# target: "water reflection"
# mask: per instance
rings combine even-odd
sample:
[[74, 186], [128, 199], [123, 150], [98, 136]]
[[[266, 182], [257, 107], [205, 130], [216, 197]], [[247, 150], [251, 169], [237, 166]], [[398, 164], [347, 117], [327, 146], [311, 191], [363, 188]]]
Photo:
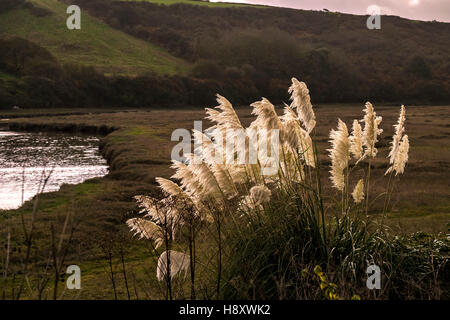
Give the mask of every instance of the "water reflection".
[[52, 171], [44, 191], [56, 191], [63, 183], [77, 184], [94, 177], [103, 176], [108, 172], [106, 162], [100, 155], [98, 149], [98, 138], [90, 136], [78, 136], [58, 134], [19, 133], [4, 131], [0, 131], [0, 209], [10, 209], [19, 207], [22, 202], [22, 194], [25, 201], [33, 197], [38, 191], [42, 177], [47, 175]]

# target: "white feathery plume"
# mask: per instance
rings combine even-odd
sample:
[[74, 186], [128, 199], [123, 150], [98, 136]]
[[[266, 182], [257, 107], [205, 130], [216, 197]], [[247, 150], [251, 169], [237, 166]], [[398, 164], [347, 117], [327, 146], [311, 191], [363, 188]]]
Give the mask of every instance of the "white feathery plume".
[[399, 117], [396, 125], [394, 125], [395, 131], [395, 135], [393, 136], [393, 140], [391, 143], [390, 152], [388, 156], [390, 159], [390, 164], [393, 164], [395, 160], [398, 153], [399, 148], [402, 137], [405, 130], [404, 126], [405, 120], [405, 113], [406, 113], [404, 105], [402, 105], [401, 108]]
[[232, 198], [237, 195], [237, 190], [232, 178], [226, 166], [224, 165], [216, 164], [212, 164], [211, 169], [219, 186], [223, 193], [229, 197], [227, 198]]
[[166, 276], [167, 270], [169, 264], [170, 274], [170, 279], [182, 272], [184, 272], [185, 277], [190, 265], [190, 256], [178, 251], [170, 250], [162, 253], [158, 259], [157, 268], [157, 272], [156, 274], [158, 281], [163, 281]]
[[344, 171], [347, 166], [350, 159], [350, 143], [348, 131], [346, 124], [342, 120], [338, 119], [338, 126], [337, 130], [331, 130], [330, 135], [330, 141], [333, 148], [326, 150], [330, 152], [330, 156], [332, 164], [330, 174], [331, 172], [331, 179], [333, 183], [334, 187], [341, 191], [345, 188], [345, 182]]
[[285, 105], [284, 114], [281, 118], [285, 129], [285, 135], [284, 140], [289, 146], [295, 150], [299, 150], [306, 164], [312, 167], [315, 167], [315, 158], [312, 140], [308, 132], [301, 128], [299, 121], [296, 116], [295, 112], [289, 106]]
[[200, 185], [191, 169], [185, 164], [179, 161], [173, 160], [171, 168], [175, 169], [176, 171], [174, 175], [173, 174], [171, 178], [177, 179], [181, 181], [181, 186], [185, 189], [187, 194], [191, 197], [197, 197], [203, 193], [202, 187]]
[[373, 107], [371, 103], [367, 102], [365, 105], [364, 113], [365, 111], [364, 121], [365, 125], [363, 133], [363, 142], [366, 149], [364, 156], [366, 156], [374, 158], [377, 154], [377, 150], [375, 147], [376, 142], [378, 142], [378, 136], [384, 131], [381, 129], [379, 129], [379, 125], [382, 121], [382, 117], [377, 117]]
[[[190, 160], [188, 165], [178, 161], [173, 161], [172, 168], [176, 169], [176, 173], [172, 177], [172, 178], [181, 180], [181, 183], [187, 195], [195, 205], [197, 212], [201, 219], [209, 222], [212, 220], [210, 215], [204, 207], [202, 201], [209, 195], [216, 196], [221, 192], [217, 186], [219, 182], [216, 179], [215, 175], [205, 163], [195, 164], [195, 161], [201, 161], [192, 154], [187, 154], [186, 157]], [[227, 194], [231, 197], [232, 193]], [[207, 184], [211, 182], [211, 186]]]
[[353, 197], [355, 203], [361, 203], [365, 196], [364, 193], [364, 184], [363, 179], [360, 179], [354, 189], [352, 193], [352, 197]]
[[227, 164], [226, 169], [231, 178], [232, 182], [236, 184], [240, 184], [245, 183], [245, 182], [247, 178], [246, 168], [252, 166], [250, 165], [228, 165]]
[[[245, 166], [230, 164], [231, 165], [226, 164], [226, 157], [227, 155], [223, 147], [224, 136], [217, 139], [217, 135], [226, 131], [230, 132], [229, 129], [223, 131], [215, 130], [212, 132], [214, 141], [203, 133], [193, 129], [194, 139], [196, 139], [198, 145], [202, 144], [201, 150], [197, 149], [195, 154], [202, 157], [205, 163], [208, 164], [214, 175], [220, 187], [225, 194], [232, 195], [236, 193], [234, 182], [242, 182], [245, 177]], [[245, 132], [242, 128], [241, 132], [245, 137]], [[234, 154], [229, 156], [233, 156], [238, 152], [234, 149]], [[233, 134], [228, 137], [233, 138]], [[232, 129], [235, 130], [241, 130], [239, 129]]]
[[297, 112], [299, 117], [307, 131], [309, 133], [313, 130], [316, 124], [314, 111], [311, 102], [308, 88], [304, 82], [299, 82], [296, 78], [292, 78], [292, 84], [290, 88], [289, 87], [289, 92], [291, 95], [292, 104], [291, 105], [292, 108], [297, 108]]
[[259, 186], [255, 186], [250, 189], [250, 196], [254, 201], [257, 204], [261, 204], [266, 203], [270, 201], [271, 193], [270, 189], [269, 189], [264, 185], [257, 185]]
[[189, 161], [188, 166], [196, 180], [201, 187], [202, 191], [198, 196], [202, 198], [209, 196], [216, 196], [221, 193], [216, 179], [214, 175], [209, 166], [200, 158], [194, 154], [187, 154], [186, 157]]
[[140, 218], [127, 219], [126, 223], [136, 237], [138, 234], [140, 239], [146, 239], [155, 241], [155, 250], [163, 243], [163, 238], [162, 234], [163, 234], [162, 228], [155, 223], [149, 220]]
[[153, 198], [145, 196], [134, 196], [135, 200], [137, 201], [138, 205], [141, 209], [140, 213], [145, 213], [144, 217], [150, 219], [158, 224], [166, 225], [166, 226], [174, 231], [180, 221], [179, 217], [179, 212], [173, 205], [169, 198], [165, 198], [159, 201]]
[[134, 198], [138, 204], [139, 208], [141, 209], [139, 213], [142, 213], [149, 214], [156, 217], [158, 216], [158, 211], [156, 207], [158, 200], [155, 199], [147, 196], [139, 195], [140, 196], [135, 196]]
[[409, 145], [409, 140], [408, 135], [404, 135], [401, 142], [396, 156], [393, 164], [386, 172], [386, 174], [389, 173], [394, 170], [396, 174], [396, 175], [405, 173], [404, 172], [405, 166], [408, 161]]
[[271, 194], [272, 194], [270, 190], [264, 185], [257, 185], [259, 186], [255, 186], [250, 189], [250, 194], [248, 195], [241, 201], [240, 206], [243, 209], [248, 209], [252, 210], [257, 208], [261, 210], [263, 209], [262, 204], [270, 202]]
[[284, 142], [291, 146], [295, 150], [300, 147], [301, 142], [299, 138], [299, 134], [301, 127], [299, 123], [298, 117], [292, 109], [292, 108], [285, 104], [284, 113], [280, 118], [285, 128], [285, 133]]
[[[217, 102], [220, 104], [214, 108], [216, 109], [206, 108], [207, 119], [216, 124], [206, 130], [214, 138], [213, 145], [209, 145], [204, 152], [211, 152], [213, 147], [215, 148], [215, 152], [218, 152], [217, 158], [223, 156], [223, 163], [225, 163], [226, 155], [224, 148], [225, 138], [234, 139], [236, 134], [241, 130], [244, 130], [240, 121], [231, 103], [225, 98], [223, 96], [217, 95]], [[205, 160], [209, 165], [211, 162], [211, 155], [203, 155], [206, 156]], [[219, 134], [222, 139], [215, 139]], [[217, 160], [213, 161], [217, 163]]]
[[261, 98], [263, 99], [250, 105], [253, 109], [252, 114], [257, 116], [256, 120], [251, 123], [250, 127], [254, 128], [270, 130], [276, 129], [280, 130], [280, 135], [282, 136], [281, 132], [284, 130], [283, 125], [275, 110], [274, 106], [267, 98]]
[[216, 110], [210, 108], [206, 108], [207, 115], [206, 119], [216, 123], [216, 127], [223, 129], [237, 129], [242, 128], [241, 123], [231, 103], [227, 99], [222, 96], [217, 94], [217, 101], [219, 105], [215, 107]]
[[[263, 97], [262, 100], [251, 104], [253, 108], [252, 114], [258, 117], [251, 123], [250, 127], [247, 131], [247, 134], [252, 137], [251, 140], [255, 141], [254, 138], [257, 137], [257, 148], [258, 162], [261, 167], [261, 170], [264, 171], [266, 176], [270, 173], [270, 175], [277, 175], [277, 168], [279, 163], [275, 163], [279, 160], [274, 158], [278, 158], [274, 152], [278, 152], [279, 156], [279, 144], [274, 144], [274, 139], [279, 139], [282, 141], [285, 134], [284, 126], [277, 114], [274, 106], [270, 101]], [[269, 151], [271, 155], [269, 157]]]
[[196, 147], [194, 153], [209, 165], [216, 163], [225, 163], [223, 148], [223, 140], [214, 140], [217, 135], [223, 132], [219, 130], [215, 130], [211, 132], [213, 134], [212, 139], [204, 133], [194, 129], [192, 130]]
[[172, 181], [164, 178], [158, 177], [154, 179], [156, 180], [156, 181], [160, 186], [160, 187], [167, 195], [174, 196], [180, 196], [185, 195], [185, 193], [183, 189], [175, 183]]
[[[158, 183], [163, 191], [170, 197], [174, 199], [179, 199], [183, 202], [172, 202], [165, 206], [166, 212], [170, 218], [174, 220], [172, 229], [174, 232], [176, 224], [175, 222], [180, 223], [185, 223], [184, 219], [175, 220], [175, 219], [179, 218], [180, 214], [185, 217], [185, 212], [183, 209], [186, 205], [190, 206], [194, 206], [190, 208], [194, 210], [189, 212], [190, 217], [199, 215], [198, 208], [198, 204], [196, 200], [191, 198], [182, 188], [172, 181], [164, 178], [159, 177], [155, 179]], [[173, 205], [177, 204], [176, 209]], [[161, 200], [164, 206], [164, 200]]]
[[350, 145], [350, 150], [352, 155], [355, 160], [358, 160], [362, 158], [364, 153], [363, 146], [363, 134], [361, 126], [358, 121], [359, 120], [354, 120], [353, 123], [352, 130], [352, 134], [350, 138], [351, 146]]

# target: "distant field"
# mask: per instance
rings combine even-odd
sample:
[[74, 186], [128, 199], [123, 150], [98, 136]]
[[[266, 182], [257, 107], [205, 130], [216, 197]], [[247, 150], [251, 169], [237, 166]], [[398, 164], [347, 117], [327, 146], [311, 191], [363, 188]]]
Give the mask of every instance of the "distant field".
[[82, 9], [81, 24], [81, 30], [68, 30], [66, 26], [66, 20], [68, 16], [65, 12], [68, 6], [56, 0], [30, 0], [34, 5], [50, 10], [52, 14], [48, 16], [38, 17], [30, 13], [28, 9], [13, 10], [0, 15], [0, 36], [17, 36], [25, 38], [42, 46], [47, 49], [63, 64], [71, 63], [92, 66], [101, 72], [109, 74], [135, 75], [150, 72], [155, 72], [161, 74], [167, 74], [182, 73], [188, 69], [187, 63], [182, 60], [171, 55], [164, 49], [145, 41], [137, 39], [111, 27], [96, 18], [90, 16]]
[[[12, 109], [4, 110], [0, 110], [0, 119], [5, 118], [17, 118], [22, 117], [29, 118], [27, 117], [46, 116], [71, 115], [96, 114], [101, 113], [108, 113], [124, 111], [124, 112], [135, 111], [135, 109], [117, 108], [54, 108], [49, 108], [47, 109], [43, 108], [41, 109], [20, 109], [16, 110]], [[0, 79], [2, 75], [0, 72]]]

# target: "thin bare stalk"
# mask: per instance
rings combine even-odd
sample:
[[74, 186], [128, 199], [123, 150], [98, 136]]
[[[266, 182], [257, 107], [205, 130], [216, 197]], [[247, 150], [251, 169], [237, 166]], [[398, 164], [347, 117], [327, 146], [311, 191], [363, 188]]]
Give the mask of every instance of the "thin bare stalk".
[[124, 278], [127, 294], [128, 300], [132, 300], [131, 299], [128, 282], [126, 270], [125, 259], [124, 255], [125, 257], [124, 251], [122, 247], [120, 247], [119, 252], [121, 258], [122, 270], [122, 271]]
[[366, 203], [365, 212], [366, 216], [368, 214], [369, 202], [369, 197], [370, 183], [371, 165], [371, 159], [369, 158], [368, 164], [368, 168], [366, 184]]
[[118, 299], [117, 295], [117, 291], [116, 286], [114, 274], [112, 256], [112, 250], [108, 250], [108, 261], [110, 274], [110, 278], [112, 285], [114, 293], [114, 297], [116, 301]]
[[191, 299], [194, 300], [196, 299], [195, 286], [195, 232], [193, 224], [192, 226], [191, 224], [189, 242], [190, 262], [190, 266], [191, 284]]
[[385, 215], [387, 210], [388, 202], [389, 197], [390, 199], [390, 188], [393, 172], [391, 171], [389, 175], [389, 178], [386, 191], [386, 195], [383, 210], [383, 215]]
[[[27, 275], [31, 251], [33, 237], [33, 233], [37, 216], [37, 213], [39, 204], [40, 196], [44, 191], [47, 184], [52, 173], [54, 168], [53, 167], [47, 177], [41, 179], [38, 189], [38, 194], [37, 192], [36, 198], [33, 205], [32, 217], [30, 225], [30, 228], [28, 232], [24, 222], [23, 213], [22, 215], [23, 229], [25, 237], [25, 241], [27, 246], [26, 251], [24, 262], [22, 270], [22, 278], [20, 282], [16, 299], [19, 300], [21, 296]], [[45, 168], [43, 172], [43, 177], [45, 173]]]

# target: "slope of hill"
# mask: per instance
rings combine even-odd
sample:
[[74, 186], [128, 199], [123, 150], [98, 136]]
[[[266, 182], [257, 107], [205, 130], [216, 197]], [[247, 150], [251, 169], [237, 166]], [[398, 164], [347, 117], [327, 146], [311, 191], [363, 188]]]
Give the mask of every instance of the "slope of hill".
[[382, 16], [382, 30], [368, 30], [366, 26], [367, 17], [333, 12], [309, 11], [270, 7], [259, 8], [250, 6], [238, 7], [228, 5], [221, 7], [188, 4], [183, 1], [148, 0], [139, 1], [79, 0], [80, 5], [115, 28], [166, 48], [171, 53], [196, 64], [192, 73], [194, 77], [226, 82], [244, 78], [254, 84], [246, 87], [252, 91], [279, 98], [285, 96], [281, 93], [292, 75], [308, 82], [319, 101], [347, 102], [365, 99], [381, 100], [385, 102], [407, 102], [418, 101], [425, 102], [450, 101], [450, 23], [443, 23], [414, 21], [392, 16]]
[[244, 4], [237, 3], [215, 2], [210, 2], [207, 0], [120, 0], [118, 1], [141, 2], [148, 2], [157, 4], [168, 5], [183, 3], [184, 4], [196, 5], [212, 7], [239, 7], [250, 6], [254, 6], [256, 5]]
[[67, 16], [66, 11], [67, 5], [56, 0], [29, 0], [35, 7], [47, 9], [37, 14], [28, 8], [18, 8], [0, 14], [0, 37], [20, 36], [37, 44], [47, 49], [63, 64], [80, 64], [88, 66], [93, 66], [101, 73], [130, 75], [141, 74], [148, 72], [154, 72], [160, 74], [184, 73], [189, 66], [184, 61], [171, 55], [165, 50], [154, 44], [133, 37], [119, 30], [112, 28], [98, 19], [90, 16], [86, 11], [82, 10], [82, 30], [67, 30], [66, 25]]
[[[0, 81], [6, 84], [0, 88], [0, 108], [16, 104], [52, 107], [50, 106], [154, 106], [165, 107], [177, 105], [205, 106], [214, 103], [214, 94], [220, 93], [228, 97], [236, 104], [247, 104], [265, 95], [277, 104], [288, 99], [285, 89], [293, 76], [307, 82], [316, 102], [364, 102], [406, 104], [446, 104], [450, 102], [450, 23], [413, 21], [391, 16], [382, 16], [382, 30], [367, 30], [366, 17], [332, 12], [307, 11], [282, 8], [210, 3], [191, 0], [144, 0], [140, 1], [94, 0], [76, 0], [82, 11], [82, 30], [70, 31], [64, 26], [67, 16], [65, 10], [72, 0], [28, 0], [42, 10], [10, 8], [0, 14], [0, 36], [17, 36], [27, 39], [48, 51], [54, 58], [35, 56], [27, 68], [16, 68], [14, 46], [33, 47], [18, 39], [9, 42], [10, 49], [0, 51]], [[54, 65], [77, 64], [75, 68], [61, 68]], [[5, 0], [0, 5], [0, 13], [3, 3], [26, 0]], [[94, 66], [91, 71], [78, 66]], [[71, 93], [74, 86], [79, 90], [76, 95]], [[46, 63], [53, 64], [53, 69], [45, 68]], [[5, 73], [15, 77], [5, 77]]]

